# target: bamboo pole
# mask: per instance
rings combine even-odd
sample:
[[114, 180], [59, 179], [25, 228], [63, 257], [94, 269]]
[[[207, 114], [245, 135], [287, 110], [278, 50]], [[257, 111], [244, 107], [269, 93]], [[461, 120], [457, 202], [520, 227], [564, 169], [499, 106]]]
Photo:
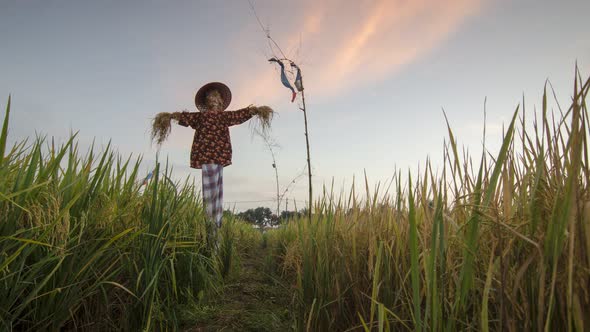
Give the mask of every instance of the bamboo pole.
[[[304, 112], [305, 133], [307, 153], [308, 177], [309, 192], [308, 215], [309, 222], [311, 223], [312, 217], [312, 208], [313, 204], [312, 195], [312, 175], [310, 157], [310, 152], [309, 135], [307, 121], [307, 116], [305, 98], [304, 90], [301, 91], [303, 107], [300, 109]], [[303, 87], [303, 80], [301, 77], [301, 83]]]

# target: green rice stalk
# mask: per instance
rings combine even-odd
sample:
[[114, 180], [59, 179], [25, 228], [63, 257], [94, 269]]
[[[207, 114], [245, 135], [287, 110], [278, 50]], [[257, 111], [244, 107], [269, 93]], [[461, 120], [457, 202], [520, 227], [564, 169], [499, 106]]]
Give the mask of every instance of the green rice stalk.
[[490, 251], [492, 252], [489, 261], [483, 293], [481, 311], [481, 332], [489, 332], [489, 310], [488, 306], [489, 300], [489, 295], [491, 287], [494, 271], [498, 261], [494, 262], [494, 248]]
[[408, 217], [410, 229], [410, 237], [409, 235], [411, 263], [410, 268], [412, 284], [412, 290], [414, 328], [416, 330], [421, 330], [425, 327], [422, 325], [421, 312], [420, 279], [420, 275], [418, 257], [419, 253], [418, 250], [418, 236], [416, 216], [412, 186], [411, 175], [408, 175], [409, 187], [408, 193], [409, 215]]
[[7, 137], [8, 131], [8, 127], [10, 111], [11, 100], [11, 96], [9, 95], [5, 113], [4, 121], [3, 122], [2, 131], [0, 134], [0, 166], [2, 165], [5, 155]]

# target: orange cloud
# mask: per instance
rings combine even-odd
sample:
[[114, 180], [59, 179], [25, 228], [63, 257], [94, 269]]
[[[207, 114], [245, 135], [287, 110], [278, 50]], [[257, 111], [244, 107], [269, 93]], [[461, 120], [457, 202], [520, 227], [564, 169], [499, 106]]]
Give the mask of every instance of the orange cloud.
[[[464, 20], [478, 13], [481, 7], [480, 0], [368, 0], [352, 1], [328, 0], [320, 2], [311, 0], [304, 3], [300, 13], [289, 20], [281, 20], [281, 26], [289, 25], [290, 32], [279, 33], [271, 29], [271, 34], [284, 50], [297, 49], [301, 39], [304, 44], [300, 52], [304, 55], [304, 59], [293, 59], [302, 64], [305, 86], [317, 95], [330, 96], [370, 81], [383, 79], [393, 74], [404, 66], [429, 53], [457, 30]], [[266, 63], [266, 67], [254, 65], [239, 73], [237, 83], [238, 100], [264, 99], [268, 102], [281, 98], [288, 98], [289, 93], [280, 83], [278, 71]]]

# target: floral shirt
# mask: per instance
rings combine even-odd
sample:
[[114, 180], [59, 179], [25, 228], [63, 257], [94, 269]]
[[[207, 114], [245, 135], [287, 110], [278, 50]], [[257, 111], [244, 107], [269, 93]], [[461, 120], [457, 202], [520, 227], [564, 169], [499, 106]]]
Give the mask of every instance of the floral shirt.
[[231, 165], [232, 153], [232, 149], [229, 131], [229, 127], [235, 125], [243, 123], [253, 116], [254, 112], [247, 108], [234, 111], [208, 112], [181, 112], [178, 123], [183, 126], [195, 129], [190, 158], [190, 167], [200, 169], [203, 164], [219, 164], [223, 166]]

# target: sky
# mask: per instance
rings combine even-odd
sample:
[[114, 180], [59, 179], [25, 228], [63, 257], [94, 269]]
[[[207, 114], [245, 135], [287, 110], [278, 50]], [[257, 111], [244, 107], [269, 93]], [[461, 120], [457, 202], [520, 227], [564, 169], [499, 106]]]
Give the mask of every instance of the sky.
[[[503, 129], [524, 97], [529, 110], [539, 106], [545, 82], [549, 78], [562, 105], [570, 101], [576, 61], [583, 75], [590, 75], [590, 39], [585, 22], [590, 14], [590, 0], [550, 0], [316, 0], [132, 1], [0, 0], [0, 106], [4, 110], [9, 93], [12, 97], [9, 145], [40, 134], [62, 142], [76, 131], [82, 152], [93, 142], [103, 148], [109, 141], [122, 156], [143, 156], [142, 174], [152, 169], [157, 158], [173, 165], [175, 179], [193, 178], [200, 184], [200, 171], [188, 167], [193, 130], [175, 125], [168, 140], [158, 149], [150, 143], [150, 121], [158, 112], [195, 111], [194, 95], [200, 86], [212, 81], [225, 82], [234, 94], [230, 110], [253, 104], [271, 106], [278, 114], [271, 124], [281, 191], [306, 168], [306, 152], [301, 97], [291, 104], [289, 91], [281, 85], [278, 67], [266, 60], [281, 51], [270, 45], [260, 24], [267, 30], [286, 56], [296, 62], [302, 69], [308, 115], [314, 197], [321, 195], [323, 185], [334, 183], [335, 191], [348, 190], [366, 175], [371, 186], [389, 181], [394, 173], [420, 169], [429, 157], [436, 170], [442, 167], [443, 142], [448, 136], [443, 108], [459, 144], [478, 156], [481, 149], [486, 100], [486, 146], [492, 154], [500, 146]], [[238, 211], [259, 206], [275, 207], [276, 186], [271, 156], [262, 140], [254, 135], [248, 123], [232, 128], [233, 164], [224, 170], [225, 207]], [[307, 198], [307, 178], [299, 177], [286, 194], [289, 210], [305, 206]]]

